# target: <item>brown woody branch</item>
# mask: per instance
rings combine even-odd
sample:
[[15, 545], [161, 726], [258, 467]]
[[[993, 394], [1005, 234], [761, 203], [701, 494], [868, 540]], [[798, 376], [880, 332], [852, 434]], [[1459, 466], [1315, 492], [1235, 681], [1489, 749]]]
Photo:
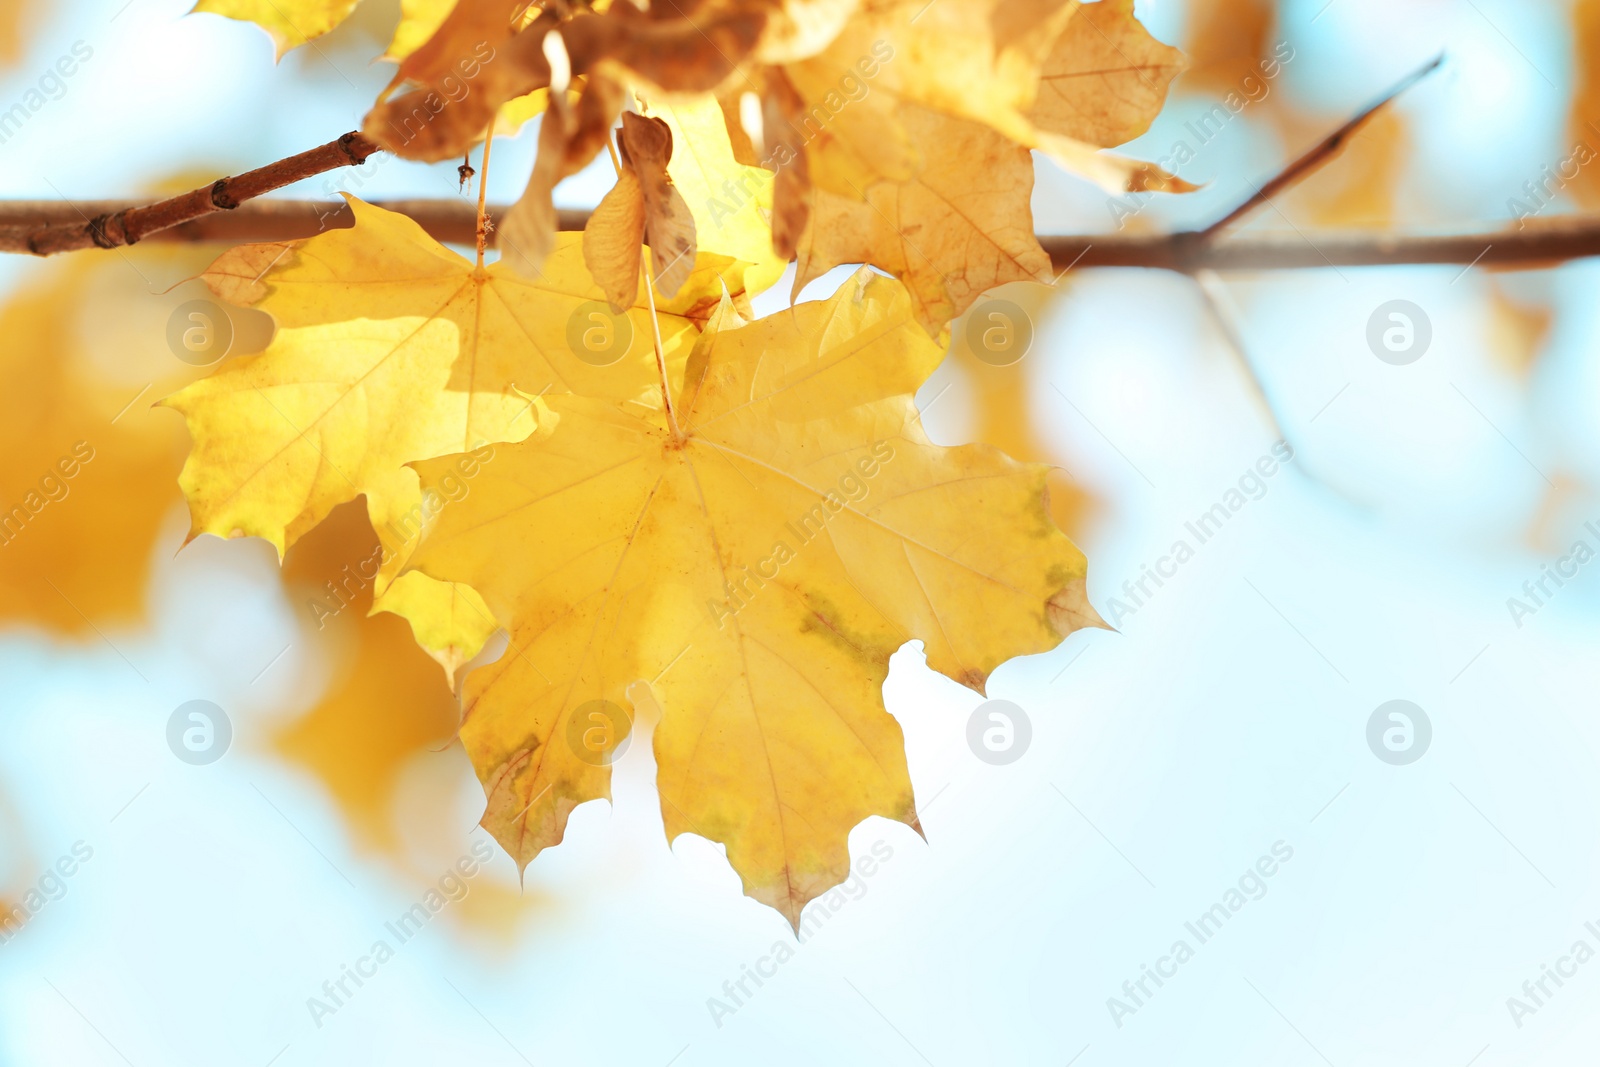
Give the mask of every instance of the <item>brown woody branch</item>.
[[[1049, 236], [1040, 239], [1058, 272], [1077, 267], [1137, 267], [1193, 273], [1411, 264], [1440, 264], [1537, 267], [1600, 254], [1600, 219], [1572, 215], [1520, 226], [1516, 231], [1438, 235], [1351, 232], [1227, 235], [1233, 224], [1331, 159], [1372, 116], [1441, 64], [1442, 56], [1419, 69], [1290, 164], [1237, 207], [1203, 230], [1164, 234]], [[380, 148], [354, 131], [320, 147], [158, 203], [21, 201], [0, 202], [0, 251], [44, 255], [90, 247], [113, 248], [146, 239], [183, 242], [289, 240], [309, 237], [327, 229], [353, 226], [350, 210], [343, 201], [252, 200], [263, 194], [329, 170], [361, 163]], [[476, 207], [466, 201], [424, 199], [385, 201], [379, 205], [410, 216], [439, 241], [471, 245], [477, 237]], [[560, 228], [580, 231], [588, 219], [587, 211], [559, 211]]]
[[298, 181], [339, 167], [359, 165], [380, 148], [358, 132], [349, 132], [331, 142], [235, 177], [227, 177], [179, 196], [143, 206], [133, 205], [14, 203], [0, 208], [0, 251], [46, 255], [95, 247], [109, 249], [133, 244], [149, 236], [216, 213], [236, 210], [245, 202]]
[[[1529, 268], [1600, 255], [1600, 217], [1563, 216], [1544, 221], [1525, 221], [1519, 229], [1446, 235], [1340, 231], [1336, 232], [1251, 233], [1207, 239], [1199, 232], [1040, 237], [1058, 271], [1073, 267], [1139, 267], [1191, 273], [1206, 269], [1226, 272], [1413, 264], [1447, 264]], [[146, 236], [150, 240], [185, 242], [235, 242], [301, 239], [326, 229], [352, 226], [351, 214], [343, 201], [258, 200], [229, 211], [213, 211]], [[73, 206], [56, 202], [0, 202], [0, 251], [32, 252], [12, 235], [81, 228], [83, 215], [134, 215], [125, 201], [100, 201]], [[475, 240], [475, 208], [465, 199], [382, 200], [378, 205], [408, 215], [439, 241], [469, 245]], [[563, 230], [582, 230], [589, 214], [581, 210], [558, 212]], [[493, 206], [489, 214], [500, 215], [507, 207]]]

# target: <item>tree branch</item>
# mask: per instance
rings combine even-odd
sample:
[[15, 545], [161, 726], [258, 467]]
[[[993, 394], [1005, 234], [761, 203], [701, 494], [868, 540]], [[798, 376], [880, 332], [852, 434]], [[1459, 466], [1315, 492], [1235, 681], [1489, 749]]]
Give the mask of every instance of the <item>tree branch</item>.
[[1203, 238], [1214, 239], [1236, 221], [1246, 215], [1278, 193], [1284, 191], [1333, 158], [1358, 131], [1381, 110], [1418, 82], [1441, 66], [1445, 58], [1443, 53], [1404, 78], [1379, 99], [1342, 125], [1284, 168], [1251, 196], [1227, 214], [1200, 233]]
[[[1440, 235], [1350, 231], [1326, 232], [1251, 233], [1207, 239], [1199, 232], [1049, 236], [1039, 238], [1058, 271], [1071, 267], [1138, 267], [1192, 273], [1203, 269], [1225, 272], [1413, 264], [1447, 264], [1531, 268], [1600, 255], [1600, 217], [1562, 216], [1546, 220], [1526, 220], [1515, 230]], [[344, 201], [256, 200], [233, 209], [194, 217], [163, 231], [149, 233], [145, 240], [185, 242], [236, 242], [291, 240], [354, 224]], [[78, 203], [0, 201], [0, 251], [30, 252], [25, 235], [82, 228], [83, 215], [113, 215], [130, 207], [124, 200]], [[410, 216], [437, 240], [470, 246], [475, 238], [475, 208], [463, 199], [382, 200], [378, 205]], [[587, 211], [558, 211], [561, 230], [581, 230], [588, 218]], [[493, 217], [505, 213], [508, 205], [490, 207]]]
[[[1437, 235], [1366, 232], [1226, 234], [1232, 224], [1333, 157], [1366, 120], [1442, 63], [1442, 56], [1425, 65], [1289, 165], [1221, 219], [1202, 230], [1164, 234], [1047, 236], [1040, 239], [1058, 272], [1078, 267], [1132, 267], [1196, 273], [1411, 264], [1449, 264], [1531, 268], [1600, 254], [1600, 217], [1568, 216], [1531, 223], [1524, 219], [1515, 231]], [[307, 238], [328, 229], [354, 225], [344, 201], [256, 200], [251, 199], [324, 171], [362, 163], [379, 147], [354, 131], [317, 148], [147, 207], [133, 202], [0, 201], [0, 251], [44, 255], [90, 247], [113, 248], [145, 239], [188, 242], [280, 241]], [[379, 202], [379, 206], [408, 215], [440, 242], [470, 245], [477, 239], [477, 212], [471, 203], [455, 200], [420, 199]], [[562, 230], [583, 230], [588, 212], [559, 211]], [[489, 213], [497, 216], [509, 209], [495, 205]]]
[[153, 234], [215, 213], [236, 210], [246, 201], [301, 180], [339, 167], [359, 165], [380, 148], [358, 132], [350, 132], [331, 142], [235, 177], [227, 177], [179, 196], [144, 206], [125, 204], [103, 211], [104, 205], [20, 203], [7, 205], [0, 212], [0, 251], [46, 255], [95, 247], [107, 249], [133, 244]]

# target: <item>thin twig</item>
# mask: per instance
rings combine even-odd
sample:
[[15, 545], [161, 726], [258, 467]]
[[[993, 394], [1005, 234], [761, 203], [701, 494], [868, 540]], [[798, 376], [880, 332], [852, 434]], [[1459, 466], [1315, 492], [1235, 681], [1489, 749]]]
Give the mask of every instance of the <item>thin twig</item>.
[[1442, 64], [1445, 58], [1443, 53], [1400, 81], [1383, 96], [1291, 163], [1237, 207], [1201, 232], [1198, 240], [1210, 241], [1236, 221], [1289, 187], [1333, 157], [1356, 132], [1383, 108]]
[[495, 116], [491, 116], [484, 138], [480, 167], [479, 186], [475, 215], [475, 232], [476, 264], [478, 271], [482, 272], [489, 232], [489, 218], [486, 208], [486, 194]]
[[[320, 146], [234, 177], [227, 177], [179, 196], [143, 206], [125, 206], [109, 211], [92, 211], [88, 204], [51, 205], [68, 211], [38, 212], [34, 205], [34, 217], [24, 213], [19, 219], [8, 211], [0, 211], [0, 250], [46, 255], [95, 247], [110, 249], [133, 244], [153, 234], [214, 213], [236, 210], [245, 202], [298, 181], [339, 167], [359, 165], [380, 148], [358, 132], [351, 132]], [[50, 218], [42, 226], [36, 219], [40, 214]]]

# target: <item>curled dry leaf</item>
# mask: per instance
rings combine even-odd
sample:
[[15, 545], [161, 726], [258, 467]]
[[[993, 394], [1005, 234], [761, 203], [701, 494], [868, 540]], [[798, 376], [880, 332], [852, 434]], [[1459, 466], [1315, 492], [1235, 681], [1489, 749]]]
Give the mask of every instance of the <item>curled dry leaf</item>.
[[[462, 506], [443, 513], [412, 563], [430, 576], [478, 588], [511, 630], [507, 654], [469, 677], [461, 736], [489, 796], [484, 824], [522, 866], [561, 838], [573, 806], [608, 794], [615, 736], [597, 751], [586, 737], [597, 716], [624, 734], [638, 683], [646, 683], [663, 710], [653, 738], [668, 839], [689, 831], [723, 844], [748, 893], [797, 924], [805, 903], [846, 877], [849, 830], [871, 814], [918, 825], [899, 726], [882, 706], [889, 657], [907, 641], [921, 640], [930, 666], [981, 693], [992, 669], [1009, 657], [1048, 650], [1083, 620], [1084, 558], [1048, 518], [1043, 467], [1018, 464], [988, 446], [937, 447], [923, 434], [912, 395], [943, 356], [914, 318], [902, 285], [863, 269], [831, 299], [742, 325], [727, 304], [699, 340], [671, 403], [575, 395], [548, 399], [560, 422], [550, 435], [507, 446]], [[443, 484], [453, 459], [416, 463], [425, 486]], [[649, 376], [641, 374], [630, 394], [648, 396]]]
[[626, 306], [636, 300], [646, 221], [646, 206], [638, 175], [630, 168], [624, 168], [613, 187], [601, 200], [587, 222], [583, 238], [585, 264], [614, 307]]
[[386, 148], [408, 158], [435, 161], [455, 157], [480, 138], [490, 118], [507, 102], [550, 85], [551, 69], [544, 48], [544, 36], [553, 30], [561, 33], [571, 77], [605, 74], [614, 78], [626, 71], [632, 80], [677, 92], [710, 92], [728, 80], [759, 41], [774, 5], [767, 0], [682, 5], [658, 5], [642, 13], [626, 2], [611, 5], [603, 14], [583, 11], [564, 19], [549, 10], [524, 23], [516, 17], [526, 5], [505, 0], [486, 0], [482, 3], [457, 5], [436, 36], [402, 63], [393, 87], [404, 90], [378, 103], [363, 122], [364, 132]]
[[[435, 161], [459, 157], [482, 136], [502, 106], [539, 89], [549, 89], [549, 67], [538, 45], [559, 20], [553, 14], [541, 14], [524, 29], [517, 28], [527, 8], [523, 0], [477, 0], [455, 5], [433, 36], [402, 60], [388, 91], [363, 120], [363, 132], [383, 148], [405, 158]], [[513, 60], [512, 41], [523, 38], [532, 45], [531, 72]]]
[[[507, 265], [525, 277], [538, 278], [557, 239], [557, 218], [552, 197], [555, 185], [588, 165], [607, 144], [609, 133], [624, 101], [623, 85], [601, 74], [588, 77], [575, 106], [569, 106], [564, 95], [558, 96], [541, 121], [536, 159], [526, 189], [500, 223], [495, 240]], [[632, 300], [617, 303], [619, 307], [631, 304]]]
[[621, 168], [617, 182], [601, 201], [587, 225], [583, 241], [586, 264], [615, 307], [627, 307], [636, 300], [643, 246], [650, 247], [653, 273], [658, 292], [669, 299], [677, 293], [694, 266], [697, 249], [695, 218], [667, 171], [673, 152], [672, 128], [662, 119], [625, 113], [618, 140]]

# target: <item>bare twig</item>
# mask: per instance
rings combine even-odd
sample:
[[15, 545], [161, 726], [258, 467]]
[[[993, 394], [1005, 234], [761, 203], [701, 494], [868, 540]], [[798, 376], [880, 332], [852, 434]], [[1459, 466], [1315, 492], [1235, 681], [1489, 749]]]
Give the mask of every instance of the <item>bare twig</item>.
[[1349, 139], [1379, 111], [1442, 64], [1445, 56], [1441, 54], [1390, 88], [1385, 95], [1341, 126], [1291, 163], [1237, 207], [1201, 232], [1198, 239], [1210, 241], [1235, 222], [1334, 157]]
[[[51, 217], [41, 225], [24, 213], [20, 218], [8, 211], [0, 214], [0, 250], [46, 255], [95, 247], [107, 249], [133, 244], [151, 235], [216, 212], [233, 211], [246, 201], [314, 175], [345, 166], [359, 165], [380, 148], [358, 132], [350, 132], [331, 142], [235, 177], [227, 177], [185, 194], [145, 206], [125, 206], [109, 211], [91, 211], [87, 205], [51, 205], [66, 208], [72, 213], [38, 212]], [[38, 205], [20, 205], [25, 209]]]

